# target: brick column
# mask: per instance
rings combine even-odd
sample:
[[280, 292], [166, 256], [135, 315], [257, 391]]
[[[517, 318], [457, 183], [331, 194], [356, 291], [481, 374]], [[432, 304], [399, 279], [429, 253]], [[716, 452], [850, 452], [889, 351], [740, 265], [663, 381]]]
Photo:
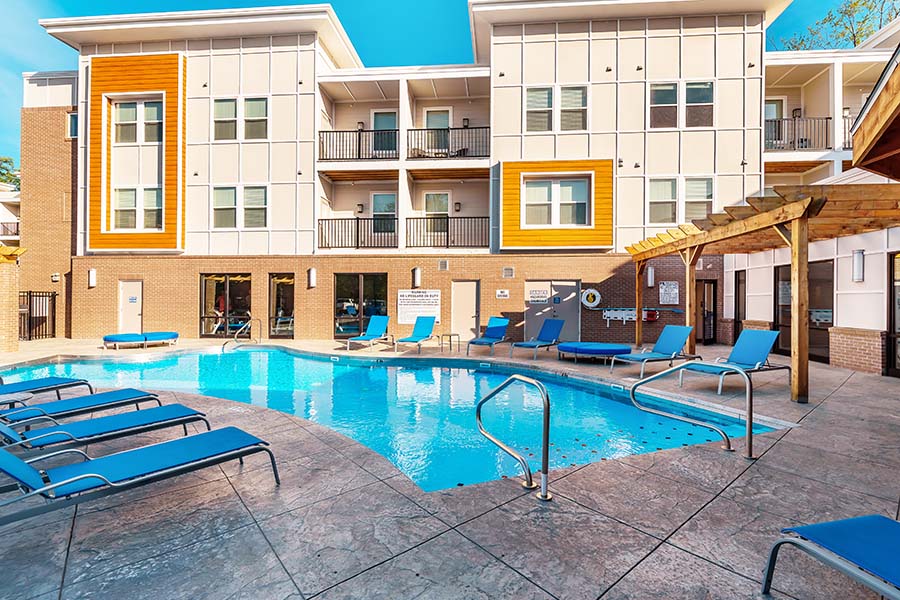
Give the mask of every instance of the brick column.
[[18, 327], [19, 313], [18, 293], [19, 289], [19, 268], [16, 259], [26, 250], [18, 247], [0, 246], [0, 352], [17, 352], [19, 347]]
[[830, 365], [846, 368], [862, 372], [877, 374], [884, 374], [887, 361], [887, 331], [840, 327], [833, 327], [829, 330], [829, 343]]

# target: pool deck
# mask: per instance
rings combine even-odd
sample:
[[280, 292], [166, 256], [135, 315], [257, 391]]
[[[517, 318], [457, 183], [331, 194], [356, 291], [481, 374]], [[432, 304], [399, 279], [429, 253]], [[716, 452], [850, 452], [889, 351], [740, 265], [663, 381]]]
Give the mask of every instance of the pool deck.
[[[214, 426], [237, 425], [271, 442], [279, 463], [283, 485], [276, 487], [264, 456], [185, 476], [1, 528], [0, 559], [6, 574], [0, 581], [0, 599], [142, 598], [327, 599], [484, 598], [722, 599], [756, 598], [769, 547], [784, 526], [876, 513], [898, 518], [900, 501], [900, 381], [812, 363], [812, 399], [802, 406], [788, 400], [787, 372], [779, 371], [754, 376], [757, 413], [800, 425], [755, 437], [757, 461], [732, 454], [708, 444], [571, 467], [551, 474], [552, 503], [541, 502], [512, 479], [430, 493], [423, 492], [384, 458], [351, 440], [315, 423], [263, 408], [189, 394], [161, 392], [163, 402], [180, 402], [206, 412]], [[878, 597], [835, 572], [791, 549], [782, 552], [774, 583], [777, 598], [841, 599]], [[0, 365], [62, 354], [102, 354], [95, 341], [47, 340], [23, 344], [20, 353], [0, 358]], [[743, 407], [743, 391], [737, 379], [731, 379], [721, 397], [715, 394], [715, 378], [696, 375], [688, 377], [682, 394], [738, 409]], [[557, 362], [555, 352], [541, 353], [535, 363], [524, 350], [515, 362], [590, 377], [610, 378], [608, 369], [600, 364]], [[88, 447], [88, 454], [98, 455], [179, 435], [176, 430]], [[332, 353], [337, 343], [290, 343], [286, 346]], [[616, 378], [625, 385], [635, 382], [637, 367], [616, 368]], [[705, 358], [727, 354], [727, 347], [702, 347]], [[395, 356], [391, 350], [363, 350], [359, 356]], [[500, 347], [497, 361], [508, 362], [507, 347]], [[448, 357], [429, 347], [422, 356]], [[188, 341], [180, 349], [211, 345]], [[680, 392], [672, 381], [659, 389]]]

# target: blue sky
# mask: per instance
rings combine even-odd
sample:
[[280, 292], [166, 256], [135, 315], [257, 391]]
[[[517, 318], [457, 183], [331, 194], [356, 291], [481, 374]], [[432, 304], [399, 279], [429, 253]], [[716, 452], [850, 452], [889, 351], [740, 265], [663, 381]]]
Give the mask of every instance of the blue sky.
[[[46, 35], [36, 21], [41, 18], [139, 12], [260, 6], [290, 3], [309, 3], [328, 0], [294, 0], [290, 2], [242, 0], [133, 0], [125, 5], [120, 0], [6, 0], [3, 15], [5, 21], [0, 38], [0, 156], [12, 156], [19, 161], [19, 128], [22, 91], [21, 73], [28, 71], [72, 69], [77, 64], [75, 51]], [[471, 44], [466, 0], [330, 0], [364, 62], [369, 66], [463, 63], [472, 62]], [[770, 45], [813, 22], [840, 0], [794, 0], [792, 5], [769, 29]]]

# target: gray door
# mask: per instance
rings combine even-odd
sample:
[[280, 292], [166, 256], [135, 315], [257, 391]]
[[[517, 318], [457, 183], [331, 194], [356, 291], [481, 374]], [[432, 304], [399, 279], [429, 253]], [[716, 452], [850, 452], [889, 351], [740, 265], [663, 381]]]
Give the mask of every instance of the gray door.
[[549, 318], [562, 319], [566, 322], [561, 335], [561, 339], [567, 341], [580, 341], [580, 281], [525, 281], [525, 339], [529, 339], [538, 335], [545, 319]]
[[478, 336], [480, 324], [480, 281], [453, 281], [451, 292], [451, 332], [459, 334], [462, 342], [468, 341]]

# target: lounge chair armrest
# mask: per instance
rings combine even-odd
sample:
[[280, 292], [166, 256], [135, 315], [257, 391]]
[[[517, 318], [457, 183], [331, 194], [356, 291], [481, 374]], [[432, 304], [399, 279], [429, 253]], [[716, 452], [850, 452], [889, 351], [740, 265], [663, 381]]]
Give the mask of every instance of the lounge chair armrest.
[[62, 455], [69, 454], [79, 454], [86, 460], [91, 460], [91, 457], [81, 450], [72, 448], [73, 449], [65, 449], [34, 457], [23, 461], [29, 464]]
[[44, 494], [48, 494], [52, 495], [53, 490], [66, 485], [87, 479], [94, 479], [99, 480], [108, 486], [115, 487], [119, 486], [100, 474], [84, 474], [62, 481], [48, 484], [42, 487], [0, 502], [0, 508], [5, 507], [32, 497]]
[[63, 431], [54, 432], [37, 435], [31, 437], [12, 444], [9, 444], [5, 447], [12, 447], [27, 444], [31, 444], [36, 441], [46, 438], [58, 436], [62, 436], [68, 438], [69, 441], [77, 442], [86, 441], [86, 438], [78, 438], [67, 432]]
[[15, 416], [22, 413], [30, 411], [35, 411], [44, 416], [49, 417], [49, 414], [38, 406], [27, 406], [20, 409], [7, 412], [3, 415], [4, 419], [6, 417]]
[[9, 423], [8, 425], [14, 428], [27, 428], [38, 423], [50, 422], [54, 425], [59, 425], [60, 423], [52, 417], [48, 416], [37, 416], [32, 418], [20, 420], [13, 423]]

